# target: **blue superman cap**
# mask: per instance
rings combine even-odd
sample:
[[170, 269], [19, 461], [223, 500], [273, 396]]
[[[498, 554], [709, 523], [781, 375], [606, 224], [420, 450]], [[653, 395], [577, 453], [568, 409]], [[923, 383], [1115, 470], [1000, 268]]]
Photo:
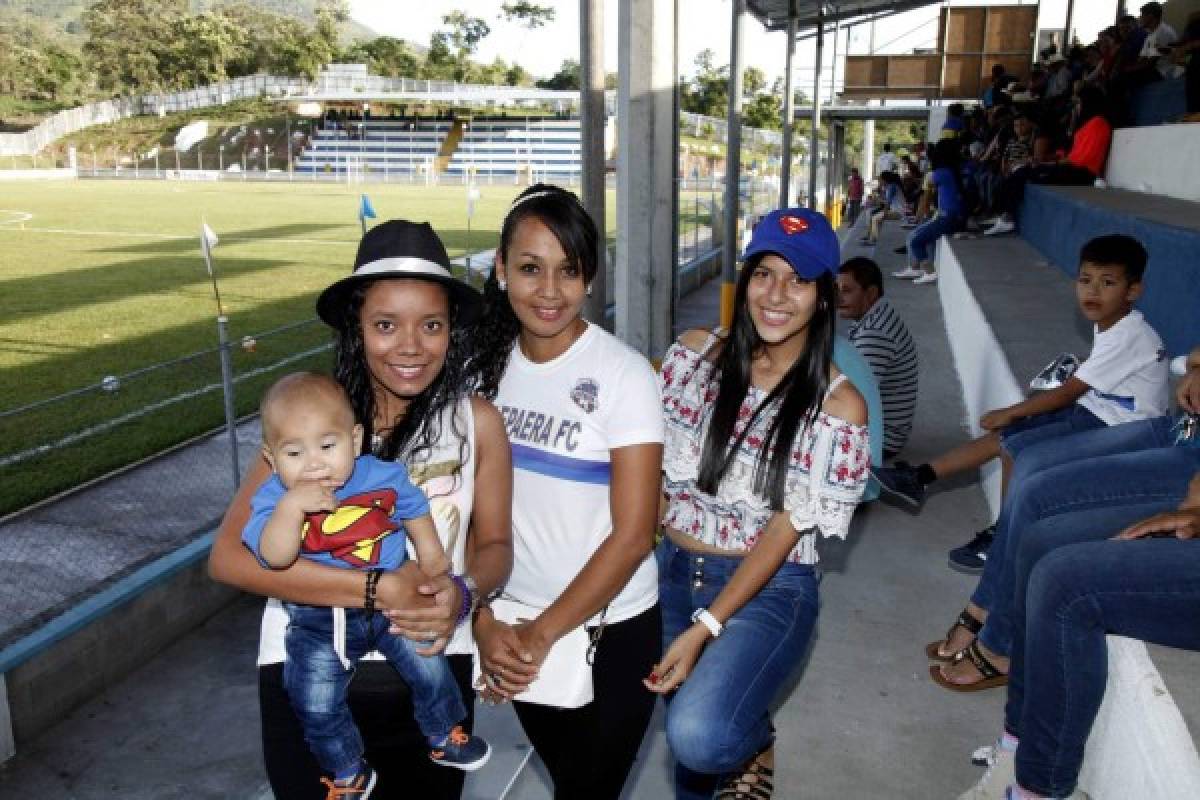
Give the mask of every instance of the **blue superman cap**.
[[818, 212], [802, 208], [792, 208], [772, 211], [763, 218], [753, 230], [751, 240], [743, 255], [743, 261], [764, 253], [774, 253], [784, 259], [800, 277], [812, 281], [827, 272], [835, 275], [840, 261], [840, 247], [838, 239], [826, 217]]

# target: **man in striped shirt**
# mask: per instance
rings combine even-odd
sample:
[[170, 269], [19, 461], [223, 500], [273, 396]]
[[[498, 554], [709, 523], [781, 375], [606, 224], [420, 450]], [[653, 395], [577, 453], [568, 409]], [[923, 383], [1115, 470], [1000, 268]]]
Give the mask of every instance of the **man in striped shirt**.
[[884, 296], [883, 281], [880, 269], [873, 260], [863, 257], [848, 259], [839, 269], [839, 315], [852, 322], [849, 332], [850, 341], [871, 366], [879, 385], [883, 410], [884, 458], [891, 458], [903, 448], [910, 436], [917, 398], [918, 364], [916, 348], [907, 327]]

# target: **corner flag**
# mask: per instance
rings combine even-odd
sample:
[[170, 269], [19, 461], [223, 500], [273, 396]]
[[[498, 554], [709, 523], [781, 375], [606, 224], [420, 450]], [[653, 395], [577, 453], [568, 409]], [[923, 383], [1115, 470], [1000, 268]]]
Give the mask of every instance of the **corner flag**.
[[211, 250], [218, 244], [219, 240], [214, 231], [204, 222], [202, 222], [201, 243], [202, 250], [209, 275], [213, 276], [213, 272], [211, 260]]
[[364, 235], [366, 232], [366, 218], [376, 218], [376, 213], [367, 195], [364, 192], [361, 196], [360, 206], [358, 214]]

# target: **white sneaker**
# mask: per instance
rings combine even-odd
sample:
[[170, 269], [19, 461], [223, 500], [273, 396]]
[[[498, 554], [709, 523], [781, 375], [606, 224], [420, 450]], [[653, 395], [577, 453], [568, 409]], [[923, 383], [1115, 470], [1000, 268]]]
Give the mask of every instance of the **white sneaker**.
[[959, 796], [958, 800], [1005, 800], [1007, 787], [1016, 781], [1015, 774], [1015, 750], [1006, 750], [996, 746], [991, 764], [984, 773], [978, 783]]
[[918, 285], [934, 283], [936, 282], [938, 277], [936, 272], [925, 272], [920, 276], [913, 280], [914, 285]]
[[1007, 219], [1001, 218], [991, 225], [984, 233], [985, 236], [992, 236], [1005, 234], [1013, 232], [1016, 229], [1014, 223]]
[[903, 270], [892, 273], [892, 276], [899, 279], [911, 279], [918, 278], [926, 274], [923, 270], [911, 267], [908, 267]]

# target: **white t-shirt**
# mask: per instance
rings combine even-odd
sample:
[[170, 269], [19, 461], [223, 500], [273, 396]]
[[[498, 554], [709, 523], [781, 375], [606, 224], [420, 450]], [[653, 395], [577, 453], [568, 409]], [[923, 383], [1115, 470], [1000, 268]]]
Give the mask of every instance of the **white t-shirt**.
[[[465, 570], [465, 546], [473, 507], [475, 472], [475, 433], [473, 411], [470, 398], [463, 398], [456, 408], [447, 409], [442, 418], [438, 440], [430, 451], [421, 454], [419, 460], [401, 459], [406, 463], [412, 483], [426, 494], [436, 529], [452, 565], [451, 571], [459, 575]], [[273, 598], [267, 601], [262, 620], [257, 664], [261, 666], [286, 661], [285, 638], [288, 616], [281, 603]], [[471, 624], [465, 623], [456, 629], [445, 651], [446, 655], [475, 653]], [[367, 660], [382, 660], [382, 655], [374, 651], [363, 657]], [[408, 540], [409, 558], [415, 558], [412, 543]]]
[[1168, 360], [1161, 339], [1139, 311], [1133, 310], [1106, 331], [1096, 330], [1091, 354], [1076, 371], [1075, 376], [1092, 388], [1077, 401], [1110, 426], [1165, 415], [1168, 409]]
[[[515, 345], [495, 399], [512, 447], [514, 473], [512, 521], [515, 564], [504, 592], [523, 603], [545, 608], [555, 601], [612, 531], [610, 492], [610, 452], [614, 449], [639, 444], [664, 442], [664, 423], [656, 373], [645, 358], [596, 325], [590, 325], [564, 354], [546, 363], [531, 363]], [[654, 557], [648, 556], [609, 605], [605, 622], [622, 622], [652, 607], [657, 601], [658, 576]]]
[[1155, 59], [1157, 70], [1165, 77], [1171, 73], [1172, 69], [1171, 59], [1159, 53], [1159, 48], [1164, 48], [1176, 42], [1178, 38], [1176, 31], [1169, 25], [1163, 22], [1153, 32], [1148, 32], [1144, 40], [1143, 47], [1139, 54], [1140, 58]]
[[898, 160], [894, 153], [887, 151], [883, 151], [877, 159], [876, 168], [876, 176], [886, 171], [895, 171], [898, 166]]

